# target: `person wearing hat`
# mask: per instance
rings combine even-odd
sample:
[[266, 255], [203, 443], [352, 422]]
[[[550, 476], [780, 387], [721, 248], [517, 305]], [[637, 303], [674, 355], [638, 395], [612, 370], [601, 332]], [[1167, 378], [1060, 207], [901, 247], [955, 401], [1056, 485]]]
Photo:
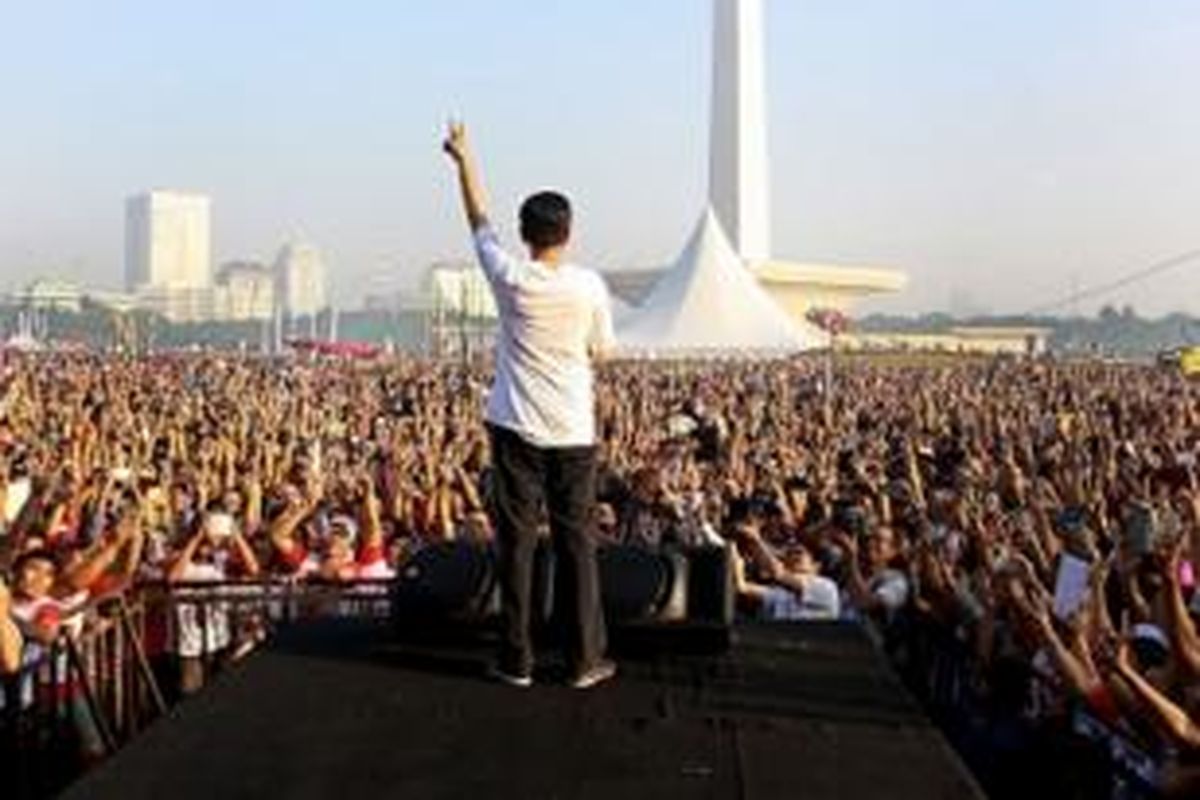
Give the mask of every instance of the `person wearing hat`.
[[388, 560], [382, 524], [382, 505], [376, 493], [373, 478], [362, 476], [362, 492], [361, 525], [353, 515], [343, 510], [330, 516], [327, 532], [324, 537], [306, 542], [300, 534], [301, 524], [316, 510], [312, 500], [294, 499], [272, 524], [269, 533], [272, 545], [281, 563], [294, 577], [346, 582], [390, 579], [395, 574]]
[[380, 527], [368, 525], [366, 534], [360, 533], [359, 525], [354, 518], [346, 514], [336, 514], [330, 521], [330, 530], [325, 553], [319, 568], [319, 575], [327, 580], [342, 581], [384, 580], [394, 577], [394, 572], [388, 564]]

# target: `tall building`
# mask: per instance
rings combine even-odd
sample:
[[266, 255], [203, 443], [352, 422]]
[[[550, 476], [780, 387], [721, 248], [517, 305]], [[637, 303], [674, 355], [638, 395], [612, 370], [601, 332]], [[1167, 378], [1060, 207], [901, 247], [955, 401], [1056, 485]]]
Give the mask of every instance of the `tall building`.
[[271, 320], [275, 304], [275, 277], [272, 269], [263, 263], [238, 261], [224, 264], [219, 271], [217, 278], [217, 292], [220, 300], [221, 314], [225, 319], [241, 321], [250, 320]]
[[276, 303], [285, 314], [292, 318], [311, 316], [318, 314], [328, 306], [326, 284], [325, 267], [319, 251], [311, 245], [293, 242], [286, 245], [282, 248], [275, 261]]
[[131, 292], [147, 290], [156, 295], [168, 294], [177, 290], [192, 291], [209, 288], [212, 284], [210, 199], [204, 195], [167, 191], [152, 191], [131, 197], [126, 201], [125, 264], [126, 289]]
[[426, 276], [426, 287], [430, 303], [434, 311], [460, 317], [483, 320], [494, 320], [499, 317], [493, 293], [484, 273], [477, 264], [470, 262], [441, 262], [432, 265]]
[[477, 264], [469, 262], [442, 262], [433, 265], [426, 274], [423, 288], [427, 296], [428, 312], [426, 319], [426, 344], [435, 356], [445, 357], [455, 354], [465, 356], [488, 349], [493, 341], [498, 314], [495, 299], [484, 273]]
[[715, 0], [714, 21], [710, 159], [710, 202], [736, 251], [744, 261], [752, 264], [767, 261], [771, 255], [769, 162], [768, 157], [762, 0]]

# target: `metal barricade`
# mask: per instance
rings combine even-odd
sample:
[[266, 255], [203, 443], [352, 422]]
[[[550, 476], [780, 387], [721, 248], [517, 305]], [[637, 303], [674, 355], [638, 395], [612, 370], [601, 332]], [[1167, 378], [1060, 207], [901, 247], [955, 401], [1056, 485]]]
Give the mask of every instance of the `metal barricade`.
[[21, 670], [4, 680], [0, 703], [0, 773], [10, 777], [16, 798], [54, 795], [85, 767], [107, 756], [166, 711], [166, 704], [143, 652], [141, 631], [142, 609], [119, 595], [96, 600], [81, 611], [84, 627], [78, 634], [64, 632], [51, 642], [27, 642]]
[[390, 580], [343, 582], [257, 580], [196, 584], [147, 583], [128, 594], [101, 598], [86, 606], [84, 628], [76, 637], [64, 633], [50, 643], [28, 642], [21, 671], [0, 681], [0, 773], [17, 800], [53, 796], [92, 764], [111, 754], [168, 710], [170, 701], [188, 692], [163, 692], [162, 677], [178, 677], [190, 666], [201, 676], [195, 688], [220, 666], [247, 656], [277, 629], [300, 621], [334, 618], [386, 619], [391, 613]]
[[391, 614], [390, 581], [380, 580], [341, 582], [279, 580], [233, 581], [220, 582], [161, 584], [142, 587], [150, 608], [161, 615], [166, 625], [166, 647], [180, 664], [180, 692], [185, 695], [200, 689], [211, 675], [230, 663], [242, 659], [267, 640], [275, 629], [299, 622], [323, 619], [387, 619]]

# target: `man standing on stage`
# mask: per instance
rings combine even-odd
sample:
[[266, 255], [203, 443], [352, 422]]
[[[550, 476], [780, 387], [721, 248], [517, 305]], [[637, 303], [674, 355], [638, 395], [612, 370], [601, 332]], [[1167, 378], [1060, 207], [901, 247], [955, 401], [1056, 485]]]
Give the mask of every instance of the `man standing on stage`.
[[600, 600], [595, 541], [588, 530], [589, 511], [594, 499], [596, 437], [595, 432], [592, 359], [601, 357], [614, 343], [608, 292], [599, 274], [563, 261], [572, 226], [572, 210], [566, 196], [546, 191], [527, 198], [520, 211], [521, 236], [530, 253], [527, 260], [504, 251], [488, 218], [482, 183], [462, 124], [452, 122], [444, 148], [458, 168], [463, 201], [479, 259], [495, 296], [500, 318], [495, 360], [495, 376], [486, 411], [492, 449], [503, 626], [501, 651], [493, 676], [513, 686], [531, 687], [534, 661], [530, 630], [533, 560], [540, 524], [540, 502], [545, 501], [562, 592], [555, 594], [568, 629], [567, 651], [572, 687], [588, 688], [615, 676], [616, 665], [605, 659], [606, 635]]

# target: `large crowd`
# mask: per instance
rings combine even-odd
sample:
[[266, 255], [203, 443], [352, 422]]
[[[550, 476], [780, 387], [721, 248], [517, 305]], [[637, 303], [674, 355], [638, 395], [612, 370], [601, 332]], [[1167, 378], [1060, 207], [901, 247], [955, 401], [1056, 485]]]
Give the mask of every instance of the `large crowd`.
[[[602, 541], [652, 548], [732, 543], [742, 613], [774, 620], [857, 620], [869, 625], [899, 668], [934, 699], [952, 697], [966, 749], [995, 755], [1020, 732], [1046, 740], [1084, 716], [1162, 764], [1162, 785], [1184, 787], [1200, 759], [1200, 595], [1195, 592], [1200, 560], [1200, 388], [1166, 372], [1135, 366], [1000, 360], [888, 367], [846, 362], [828, 387], [817, 363], [796, 361], [614, 364], [603, 366], [597, 386], [600, 462], [593, 528]], [[283, 362], [204, 356], [126, 358], [79, 354], [12, 357], [3, 366], [0, 407], [0, 670], [11, 674], [30, 664], [51, 641], [86, 630], [91, 600], [149, 585], [204, 585], [234, 579], [338, 582], [389, 579], [421, 547], [449, 540], [490, 541], [488, 443], [481, 417], [488, 378], [487, 364]], [[181, 660], [190, 665], [209, 642], [174, 643]], [[184, 669], [184, 683], [195, 688], [203, 678]]]

